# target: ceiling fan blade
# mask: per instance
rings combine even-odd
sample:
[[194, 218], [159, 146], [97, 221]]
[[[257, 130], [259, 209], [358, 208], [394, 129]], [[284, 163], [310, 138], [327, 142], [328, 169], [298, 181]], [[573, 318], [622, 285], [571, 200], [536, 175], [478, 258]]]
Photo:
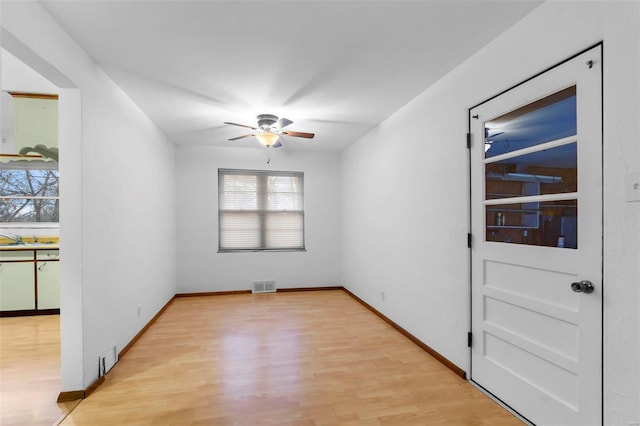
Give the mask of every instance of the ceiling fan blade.
[[224, 122], [224, 124], [232, 125], [242, 127], [248, 128], [253, 130], [257, 130], [257, 128], [250, 126], [236, 123], [230, 122]]
[[278, 148], [284, 145], [280, 142], [282, 141], [277, 141], [276, 143], [272, 145], [272, 148]]
[[281, 118], [271, 126], [277, 129], [281, 129], [293, 123], [294, 122], [286, 118]]
[[230, 138], [229, 141], [234, 141], [245, 138], [255, 136], [255, 134], [248, 134], [246, 135], [245, 135], [233, 138]]
[[294, 131], [283, 131], [282, 134], [289, 136], [306, 138], [310, 139], [314, 137], [316, 135], [313, 133], [302, 132]]

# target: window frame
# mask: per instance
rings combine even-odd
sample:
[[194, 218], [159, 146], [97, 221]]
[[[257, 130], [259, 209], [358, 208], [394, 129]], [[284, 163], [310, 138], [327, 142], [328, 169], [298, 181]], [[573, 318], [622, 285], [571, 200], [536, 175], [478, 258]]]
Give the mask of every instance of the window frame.
[[[304, 172], [244, 169], [240, 169], [218, 168], [218, 253], [275, 252], [306, 252], [306, 244], [304, 196]], [[260, 239], [259, 247], [235, 248], [222, 248], [222, 229], [223, 215], [232, 213], [232, 211], [254, 213], [258, 215], [259, 221], [259, 228], [257, 232]], [[257, 206], [256, 209], [238, 210], [224, 210], [221, 208], [224, 189], [224, 181], [223, 177], [227, 175], [234, 175], [255, 176], [258, 180], [255, 193], [257, 198], [256, 202]], [[266, 238], [268, 233], [267, 226], [267, 217], [285, 211], [298, 214], [301, 222], [300, 233], [301, 245], [294, 247], [277, 247], [271, 248], [267, 246]], [[278, 177], [276, 176], [293, 177], [299, 178], [300, 186], [299, 196], [300, 210], [269, 210], [267, 206], [267, 198], [269, 193], [266, 181], [269, 177]]]

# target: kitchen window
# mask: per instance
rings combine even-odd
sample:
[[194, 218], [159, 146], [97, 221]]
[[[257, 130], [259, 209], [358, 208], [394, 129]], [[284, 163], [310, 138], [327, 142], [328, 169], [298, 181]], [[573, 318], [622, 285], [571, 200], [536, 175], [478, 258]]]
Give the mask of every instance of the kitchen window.
[[0, 222], [5, 223], [59, 223], [59, 193], [58, 189], [59, 179], [57, 167], [57, 163], [40, 161], [13, 161], [6, 163], [0, 163]]
[[304, 173], [300, 172], [228, 169], [218, 169], [219, 252], [264, 251], [305, 251], [304, 234]]

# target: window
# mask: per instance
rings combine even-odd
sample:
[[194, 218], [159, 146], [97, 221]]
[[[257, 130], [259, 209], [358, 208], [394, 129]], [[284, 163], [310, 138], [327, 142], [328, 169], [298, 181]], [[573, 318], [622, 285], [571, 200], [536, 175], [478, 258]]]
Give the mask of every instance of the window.
[[38, 161], [13, 161], [6, 163], [0, 163], [0, 223], [37, 223], [50, 222], [57, 223], [59, 219], [59, 207], [58, 176], [57, 163]]
[[286, 250], [304, 250], [304, 196], [303, 186], [304, 174], [299, 172], [218, 169], [219, 225], [219, 252]]
[[485, 207], [486, 241], [577, 249], [578, 245], [578, 152], [580, 142], [577, 133], [577, 91], [574, 85], [485, 122], [485, 157], [483, 161], [485, 169]]

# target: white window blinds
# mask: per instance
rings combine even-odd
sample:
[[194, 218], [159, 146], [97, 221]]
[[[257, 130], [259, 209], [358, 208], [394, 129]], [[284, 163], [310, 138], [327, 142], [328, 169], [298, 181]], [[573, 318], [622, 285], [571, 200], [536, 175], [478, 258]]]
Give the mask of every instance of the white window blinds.
[[304, 250], [304, 197], [303, 186], [304, 174], [299, 172], [218, 169], [219, 228], [219, 251]]

